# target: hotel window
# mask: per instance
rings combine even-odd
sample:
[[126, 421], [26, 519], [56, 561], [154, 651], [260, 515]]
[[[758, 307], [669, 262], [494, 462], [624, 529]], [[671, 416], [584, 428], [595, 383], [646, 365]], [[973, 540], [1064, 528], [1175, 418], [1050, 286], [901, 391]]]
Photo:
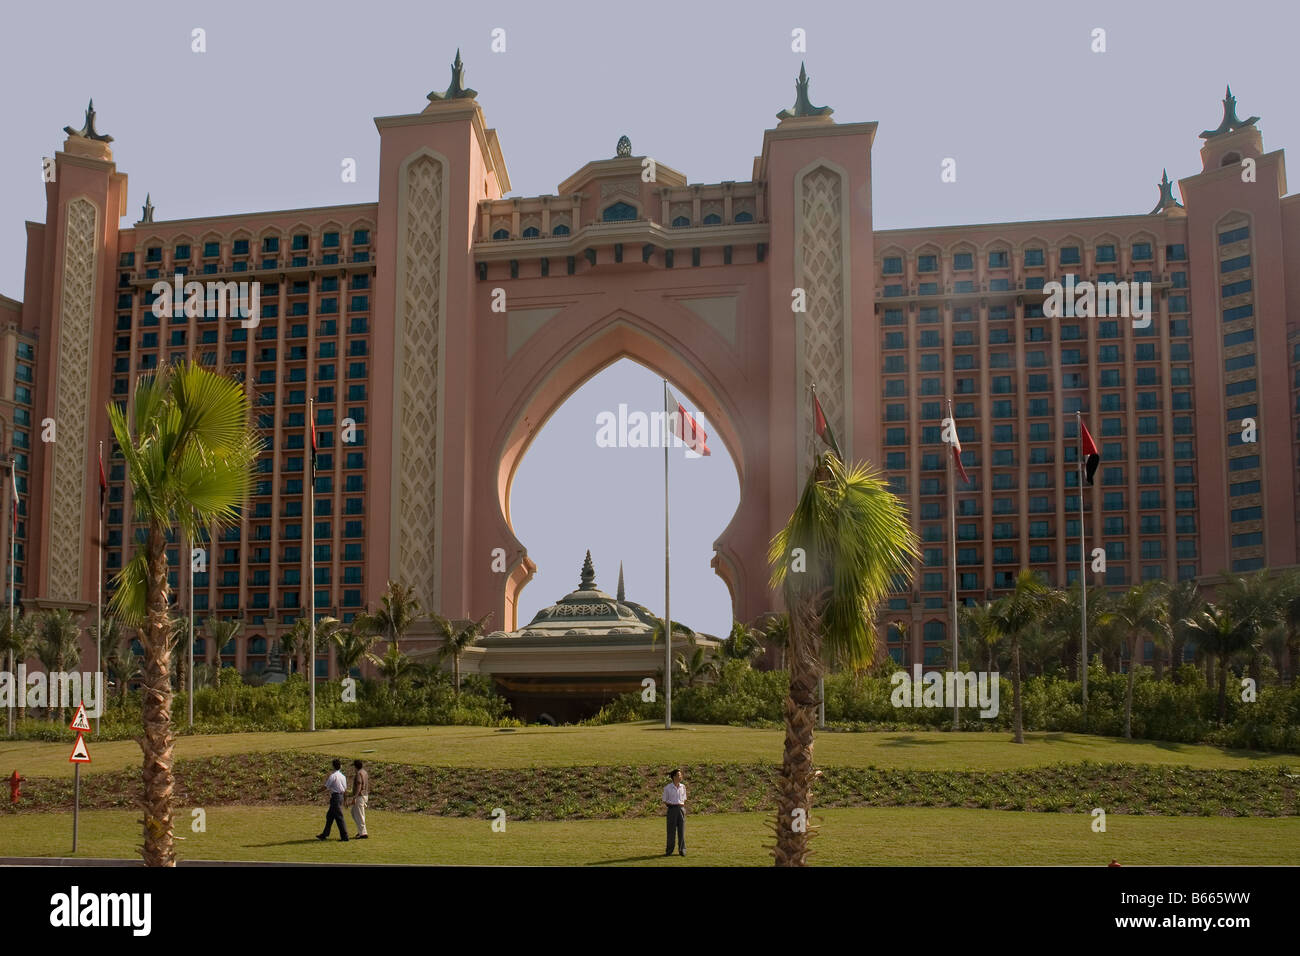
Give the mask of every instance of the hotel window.
[[1100, 387], [1120, 387], [1123, 383], [1121, 378], [1119, 369], [1104, 369], [1100, 371], [1099, 380]]
[[1256, 520], [1262, 520], [1262, 508], [1257, 506], [1239, 509], [1233, 509], [1231, 513], [1231, 519], [1233, 523], [1237, 523]]
[[1153, 361], [1157, 360], [1156, 347], [1154, 343], [1140, 343], [1136, 345], [1136, 361]]
[[1223, 320], [1225, 323], [1253, 316], [1253, 304], [1247, 304], [1224, 310], [1223, 315]]
[[1225, 394], [1229, 397], [1253, 392], [1257, 390], [1257, 379], [1249, 379], [1238, 382], [1226, 384]]
[[1117, 321], [1103, 321], [1098, 323], [1098, 338], [1119, 338], [1119, 329]]
[[1193, 468], [1189, 466], [1176, 465], [1174, 468], [1174, 480], [1176, 484], [1191, 484], [1195, 482]]
[[919, 346], [922, 348], [942, 348], [943, 344], [940, 331], [935, 330], [922, 330], [920, 334], [920, 339]]
[[942, 371], [942, 361], [941, 356], [937, 353], [924, 353], [920, 356], [919, 363], [919, 369], [922, 371]]
[[886, 455], [886, 468], [889, 470], [905, 470], [907, 467], [907, 452], [888, 452]]
[[[1004, 328], [997, 328], [988, 330], [988, 341], [990, 345], [1003, 344], [1010, 344], [1011, 340], [1011, 330]], [[991, 314], [989, 318], [994, 318]]]
[[1115, 467], [1108, 467], [1103, 469], [1103, 477], [1102, 484], [1105, 486], [1116, 486], [1125, 484], [1124, 473], [1123, 468]]
[[1250, 328], [1239, 331], [1225, 334], [1223, 337], [1223, 343], [1225, 348], [1255, 340], [1255, 332], [1253, 328]]
[[1077, 246], [1070, 246], [1068, 247], [1062, 247], [1060, 251], [1060, 263], [1063, 265], [1075, 265], [1081, 262], [1080, 248]]
[[1256, 356], [1252, 353], [1225, 360], [1224, 365], [1225, 371], [1229, 372], [1246, 368], [1254, 367], [1256, 364]]
[[146, 262], [162, 262], [162, 250], [160, 246], [156, 247], [148, 247], [146, 255]]
[[[970, 346], [975, 344], [974, 334], [972, 330], [955, 330], [953, 336], [953, 346]], [[974, 358], [971, 356], [959, 356], [956, 358]]]
[[1139, 507], [1143, 509], [1162, 509], [1163, 505], [1162, 494], [1158, 491], [1141, 491], [1139, 494]]
[[1169, 261], [1186, 261], [1186, 255], [1185, 244], [1170, 244], [1166, 245], [1166, 259]]
[[1008, 394], [1013, 392], [1011, 376], [994, 376], [991, 382], [993, 394]]
[[1008, 466], [1014, 466], [1015, 462], [1015, 452], [1011, 449], [995, 449], [993, 452], [992, 464], [999, 467]]
[[1044, 249], [1040, 248], [1033, 248], [1024, 250], [1024, 265], [1027, 267], [1040, 267], [1044, 265], [1045, 259]]
[[1175, 416], [1173, 420], [1173, 431], [1175, 435], [1192, 434], [1192, 418], [1189, 416]]
[[1224, 260], [1220, 264], [1220, 269], [1221, 273], [1227, 273], [1250, 267], [1252, 257], [1249, 254]]
[[[882, 262], [882, 273], [886, 275], [901, 275], [903, 272], [903, 261], [901, 257], [894, 256], [892, 257], [885, 257]], [[682, 225], [689, 225], [689, 221], [680, 216], [678, 220], [674, 220], [674, 225], [677, 225], [679, 220], [684, 220]]]
[[901, 397], [907, 395], [907, 390], [906, 381], [901, 379], [890, 379], [886, 381], [885, 390], [886, 397]]
[[1172, 319], [1169, 324], [1170, 326], [1170, 335], [1173, 337], [1185, 337], [1190, 335], [1190, 325], [1188, 320], [1184, 319]]
[[1135, 243], [1132, 248], [1132, 261], [1149, 261], [1153, 258], [1152, 249], [1152, 245], [1148, 242]]
[[278, 252], [279, 248], [279, 237], [269, 236], [263, 239], [262, 250], [265, 253], [274, 252]]
[[988, 257], [988, 268], [995, 269], [1007, 268], [1009, 264], [1009, 253], [1004, 250], [990, 251]]
[[233, 241], [232, 253], [236, 256], [243, 256], [249, 254], [249, 245], [250, 241], [247, 239], [237, 239]]
[[1249, 238], [1249, 226], [1243, 226], [1238, 228], [1224, 232], [1219, 234], [1219, 244], [1224, 245]]
[[973, 270], [973, 253], [955, 253], [953, 259], [953, 271], [969, 271]]
[[1096, 263], [1112, 263], [1116, 261], [1116, 247], [1112, 244], [1097, 245], [1096, 252]]
[[191, 248], [189, 244], [179, 244], [174, 247], [173, 257], [174, 261], [179, 261], [188, 260], [191, 255]]
[[1230, 496], [1235, 497], [1255, 494], [1259, 494], [1261, 490], [1261, 484], [1259, 480], [1251, 481], [1230, 484]]
[[1230, 471], [1238, 471], [1254, 469], [1260, 467], [1260, 457], [1255, 455], [1229, 459], [1228, 466]]
[[353, 232], [352, 243], [355, 246], [369, 244], [369, 229], [358, 229]]
[[337, 232], [326, 232], [322, 238], [322, 248], [337, 248], [340, 244], [340, 234]]
[[1004, 418], [1015, 417], [1015, 414], [1012, 402], [1005, 400], [997, 400], [992, 403], [992, 418]]
[[[570, 227], [564, 224], [560, 224], [552, 227], [552, 236], [568, 236], [570, 233]], [[686, 224], [689, 225], [689, 219]]]
[[1250, 292], [1252, 288], [1252, 281], [1249, 279], [1227, 284], [1221, 286], [1221, 294], [1225, 298]]
[[917, 272], [923, 273], [938, 272], [938, 263], [937, 256], [930, 254], [918, 256], [918, 261]]
[[528, 239], [531, 238], [538, 238], [540, 235], [540, 230], [534, 226], [529, 226], [522, 231], [522, 238]]
[[902, 428], [890, 428], [886, 430], [886, 445], [894, 446], [907, 444], [906, 429]]

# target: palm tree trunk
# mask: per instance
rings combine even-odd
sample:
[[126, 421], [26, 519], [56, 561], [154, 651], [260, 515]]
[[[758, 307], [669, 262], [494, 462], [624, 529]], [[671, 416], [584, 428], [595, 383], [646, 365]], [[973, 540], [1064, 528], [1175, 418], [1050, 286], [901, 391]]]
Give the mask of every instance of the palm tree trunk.
[[1226, 711], [1226, 691], [1228, 667], [1227, 664], [1227, 655], [1220, 656], [1218, 664], [1218, 721], [1221, 726], [1224, 722]]
[[1185, 654], [1185, 640], [1176, 636], [1172, 640], [1170, 652], [1170, 665], [1171, 677], [1174, 683], [1181, 683], [1181, 679], [1179, 671], [1183, 663], [1183, 659]]
[[1125, 739], [1131, 739], [1131, 721], [1132, 703], [1135, 683], [1136, 663], [1139, 636], [1135, 634], [1130, 637], [1130, 654], [1125, 702], [1124, 735]]
[[169, 623], [168, 619], [166, 541], [162, 528], [155, 524], [150, 529], [147, 547], [147, 623], [144, 631], [145, 645], [142, 704], [143, 796], [144, 828], [142, 854], [146, 866], [175, 866], [172, 813], [173, 781], [173, 741], [171, 729], [172, 690], [169, 671]]
[[455, 694], [458, 698], [460, 690], [460, 656], [458, 652], [453, 655], [454, 674], [455, 686]]
[[800, 607], [792, 609], [787, 660], [789, 667], [789, 691], [784, 703], [785, 735], [782, 770], [778, 781], [778, 810], [776, 824], [776, 843], [773, 853], [776, 866], [806, 866], [812, 832], [809, 827], [817, 687], [820, 670], [820, 621], [811, 600]]
[[1014, 743], [1024, 744], [1021, 687], [1020, 658], [1020, 642], [1018, 633], [1013, 633], [1011, 643], [1012, 663], [1013, 717]]

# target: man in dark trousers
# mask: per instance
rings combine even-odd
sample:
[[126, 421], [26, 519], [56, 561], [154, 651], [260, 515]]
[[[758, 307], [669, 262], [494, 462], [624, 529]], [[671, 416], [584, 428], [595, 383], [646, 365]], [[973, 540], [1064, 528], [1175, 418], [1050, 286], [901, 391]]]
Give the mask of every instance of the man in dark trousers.
[[345, 842], [349, 839], [342, 810], [347, 787], [345, 776], [341, 770], [341, 761], [337, 758], [332, 761], [333, 772], [327, 777], [326, 786], [329, 796], [329, 808], [327, 812], [325, 831], [317, 835], [317, 839], [322, 840], [328, 839], [333, 824], [337, 822], [341, 840]]
[[684, 834], [686, 791], [681, 770], [675, 768], [669, 775], [670, 782], [666, 785], [663, 794], [663, 801], [667, 808], [667, 840], [665, 856], [670, 856], [673, 851], [674, 836], [675, 834], [679, 855], [685, 856]]

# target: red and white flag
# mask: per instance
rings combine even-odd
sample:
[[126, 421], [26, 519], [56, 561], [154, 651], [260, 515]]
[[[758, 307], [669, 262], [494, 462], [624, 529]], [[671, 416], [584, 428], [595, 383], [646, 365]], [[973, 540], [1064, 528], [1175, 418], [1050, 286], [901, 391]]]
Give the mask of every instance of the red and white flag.
[[955, 419], [950, 417], [943, 420], [943, 429], [947, 434], [941, 437], [950, 442], [955, 466], [963, 481], [969, 485], [971, 481], [966, 472], [961, 460], [962, 451]]
[[710, 456], [711, 452], [706, 444], [707, 434], [694, 418], [676, 398], [665, 383], [666, 412], [668, 412], [674, 433], [693, 452], [702, 456]]

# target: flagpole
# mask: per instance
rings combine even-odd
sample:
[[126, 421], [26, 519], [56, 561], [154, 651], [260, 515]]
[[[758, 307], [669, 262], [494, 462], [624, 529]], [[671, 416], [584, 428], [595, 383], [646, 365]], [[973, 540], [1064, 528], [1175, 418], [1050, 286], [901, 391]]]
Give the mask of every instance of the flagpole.
[[[948, 475], [950, 542], [950, 569], [952, 577], [952, 622], [953, 644], [952, 666], [953, 678], [953, 730], [957, 732], [960, 728], [959, 712], [955, 690], [958, 678], [956, 675], [959, 668], [958, 629], [958, 606], [955, 518], [955, 460], [952, 451], [954, 446], [950, 446], [948, 456]], [[948, 401], [949, 421], [953, 430], [953, 437], [957, 440], [956, 427], [951, 397]]]
[[665, 502], [665, 613], [664, 624], [665, 650], [665, 730], [671, 730], [672, 668], [671, 645], [669, 534], [669, 466], [668, 447], [669, 443], [668, 394], [666, 379], [663, 379], [665, 417], [663, 435], [664, 454]]
[[[97, 545], [97, 630], [96, 673], [102, 676], [102, 631], [103, 617], [102, 613], [103, 549], [103, 493], [101, 488], [101, 500], [99, 510], [98, 540]], [[102, 477], [102, 459], [103, 443], [101, 439], [98, 444], [99, 463]], [[95, 722], [95, 733], [99, 734], [101, 717], [97, 716]], [[101, 715], [105, 707], [105, 703], [101, 699], [98, 710]]]
[[[309, 730], [316, 731], [315, 711], [316, 631], [314, 572], [315, 568], [314, 547], [314, 502], [315, 482], [314, 463], [308, 480], [310, 484], [307, 519], [309, 526], [309, 589], [310, 639], [309, 695], [310, 699], [309, 712]], [[309, 418], [310, 426], [314, 433], [314, 399], [309, 399]]]
[[1081, 668], [1082, 707], [1086, 726], [1088, 695], [1087, 611], [1087, 594], [1086, 535], [1084, 501], [1084, 475], [1083, 430], [1080, 411], [1076, 411], [1077, 435], [1079, 445], [1077, 466], [1078, 472], [1080, 527], [1080, 566], [1082, 657]]
[[[15, 543], [16, 539], [17, 507], [16, 484], [15, 459], [11, 456], [10, 462], [11, 472], [11, 482], [9, 492], [11, 499], [10, 511], [12, 516], [10, 528], [11, 553], [10, 557], [9, 626], [9, 640], [13, 641], [15, 624], [14, 617], [14, 608], [16, 601], [14, 589], [14, 566], [16, 554]], [[15, 706], [11, 706], [8, 710], [7, 727], [9, 736], [14, 737]], [[16, 682], [14, 662], [14, 652], [11, 645], [8, 655], [8, 669], [12, 680]], [[25, 700], [25, 688], [18, 687], [16, 683], [14, 685], [15, 693], [24, 695], [22, 699]], [[18, 704], [16, 699], [13, 703]]]

